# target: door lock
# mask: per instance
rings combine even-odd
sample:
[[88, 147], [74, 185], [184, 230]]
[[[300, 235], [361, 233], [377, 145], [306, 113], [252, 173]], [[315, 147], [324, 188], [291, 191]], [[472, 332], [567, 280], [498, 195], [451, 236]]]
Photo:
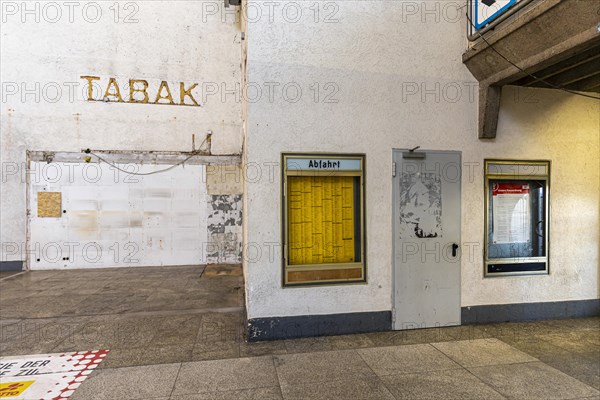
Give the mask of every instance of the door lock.
[[459, 247], [459, 245], [455, 243], [453, 243], [452, 246], [452, 257], [456, 257], [457, 255], [457, 250]]

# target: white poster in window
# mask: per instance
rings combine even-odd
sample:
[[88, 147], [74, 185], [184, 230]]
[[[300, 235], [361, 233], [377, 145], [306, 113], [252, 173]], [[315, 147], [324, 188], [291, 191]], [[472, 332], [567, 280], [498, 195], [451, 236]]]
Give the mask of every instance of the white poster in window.
[[493, 197], [492, 201], [493, 223], [493, 243], [497, 244], [518, 243], [525, 243], [531, 241], [531, 214], [529, 194], [530, 190], [528, 184], [518, 183], [497, 183], [493, 185], [492, 192]]

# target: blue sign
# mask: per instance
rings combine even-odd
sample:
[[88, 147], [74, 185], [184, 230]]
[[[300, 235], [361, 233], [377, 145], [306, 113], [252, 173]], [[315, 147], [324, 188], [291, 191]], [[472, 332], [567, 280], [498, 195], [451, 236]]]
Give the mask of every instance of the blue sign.
[[498, 17], [507, 11], [511, 7], [519, 0], [472, 0], [472, 8], [473, 24], [476, 30], [478, 30]]

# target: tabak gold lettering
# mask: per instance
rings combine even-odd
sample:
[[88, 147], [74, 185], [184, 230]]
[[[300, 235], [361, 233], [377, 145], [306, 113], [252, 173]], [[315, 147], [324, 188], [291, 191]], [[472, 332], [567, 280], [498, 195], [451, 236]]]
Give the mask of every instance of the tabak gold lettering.
[[[146, 80], [141, 80], [131, 79], [129, 81], [130, 95], [129, 102], [134, 103], [148, 103], [149, 97], [147, 90], [149, 85]], [[144, 97], [142, 100], [135, 100], [135, 93], [143, 93]], [[142, 83], [142, 88], [136, 88], [136, 84]]]
[[[110, 78], [104, 96], [105, 100], [107, 100], [111, 97], [115, 97], [116, 98], [118, 102], [123, 102], [122, 96], [121, 96], [119, 88], [115, 78]], [[115, 90], [111, 92], [111, 88]]]
[[[175, 102], [173, 94], [177, 95], [177, 92], [173, 93], [167, 81], [161, 81], [159, 85], [154, 87], [146, 80], [133, 78], [128, 80], [128, 98], [124, 99], [121, 93], [121, 87], [125, 90], [125, 94], [127, 95], [126, 83], [122, 82], [120, 88], [117, 78], [109, 77], [104, 86], [100, 77], [83, 75], [79, 77], [87, 82], [87, 101], [99, 101], [125, 103], [148, 104], [189, 106], [200, 106], [195, 97], [199, 94], [193, 91], [198, 88], [198, 83], [187, 84], [184, 82], [179, 82], [179, 102]], [[94, 98], [94, 85], [106, 88], [103, 93], [103, 98]], [[153, 97], [154, 101], [149, 100]]]
[[196, 83], [195, 83], [186, 90], [183, 82], [181, 82], [180, 85], [180, 105], [184, 105], [185, 103], [185, 96], [189, 96], [191, 100], [194, 104], [195, 106], [199, 106], [199, 105], [194, 98], [191, 92], [194, 88], [196, 88], [198, 84]]
[[[172, 97], [168, 84], [166, 81], [162, 81], [159, 87], [155, 102], [153, 103], [158, 104], [165, 104], [158, 101], [162, 100], [168, 100], [169, 104], [173, 105], [175, 104]], [[162, 93], [163, 89], [166, 89], [167, 96], [163, 96]]]
[[93, 101], [93, 81], [100, 80], [100, 77], [92, 76], [81, 76], [81, 78], [87, 80], [88, 82], [88, 101]]

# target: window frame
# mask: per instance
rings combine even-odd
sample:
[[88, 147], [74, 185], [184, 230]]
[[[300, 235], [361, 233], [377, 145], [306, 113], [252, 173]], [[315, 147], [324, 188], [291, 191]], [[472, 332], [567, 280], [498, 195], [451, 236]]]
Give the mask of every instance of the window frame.
[[[282, 224], [281, 228], [282, 248], [282, 288], [340, 285], [363, 284], [367, 283], [367, 268], [366, 251], [367, 247], [366, 236], [366, 195], [365, 191], [366, 175], [366, 154], [355, 154], [307, 152], [308, 153], [281, 153], [282, 164], [281, 187], [281, 206]], [[289, 260], [289, 230], [288, 207], [289, 202], [288, 195], [288, 177], [296, 177], [299, 176], [311, 177], [318, 176], [359, 177], [360, 216], [357, 221], [360, 225], [360, 261], [351, 263], [296, 264], [292, 265], [288, 264]], [[295, 159], [359, 160], [360, 160], [360, 171], [352, 170], [326, 170], [288, 169], [288, 160]], [[297, 271], [326, 271], [361, 268], [361, 278], [341, 278], [312, 280], [306, 280], [295, 282], [290, 282], [287, 273]]]
[[[550, 160], [523, 160], [501, 159], [484, 159], [484, 239], [483, 260], [484, 278], [505, 276], [544, 275], [550, 275], [549, 263], [550, 253], [550, 186], [551, 164]], [[528, 257], [492, 258], [488, 258], [490, 228], [489, 224], [490, 212], [490, 185], [491, 180], [501, 180], [517, 182], [524, 181], [544, 181], [544, 250], [545, 248], [544, 256]], [[528, 263], [544, 263], [545, 267], [543, 270], [490, 272], [489, 265], [514, 264], [526, 264]], [[536, 168], [545, 168], [544, 173], [527, 173], [519, 169]], [[509, 166], [506, 171], [498, 171], [490, 172], [490, 166]], [[512, 165], [514, 170], [510, 171]]]

